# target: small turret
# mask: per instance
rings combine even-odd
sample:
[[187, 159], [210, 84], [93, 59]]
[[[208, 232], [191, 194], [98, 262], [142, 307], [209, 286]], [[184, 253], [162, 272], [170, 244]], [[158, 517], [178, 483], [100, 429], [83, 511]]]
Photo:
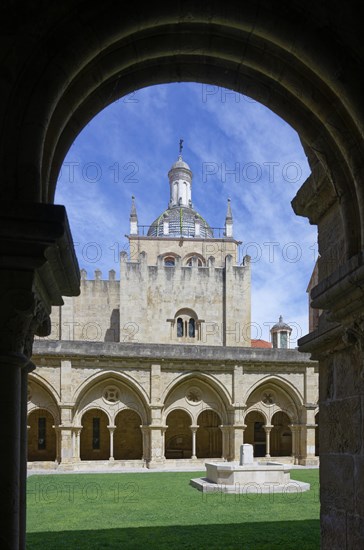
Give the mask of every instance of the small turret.
[[274, 348], [288, 349], [290, 346], [290, 336], [292, 332], [292, 328], [287, 324], [283, 321], [283, 317], [281, 315], [278, 322], [270, 329], [273, 347]]
[[231, 200], [232, 199], [228, 198], [227, 212], [226, 216], [225, 225], [225, 235], [228, 239], [233, 237], [233, 222], [231, 206]]
[[180, 140], [179, 154], [178, 159], [172, 166], [168, 173], [168, 175], [170, 186], [170, 194], [169, 209], [177, 206], [188, 207], [192, 208], [192, 172], [189, 166], [182, 158], [183, 140]]
[[136, 197], [132, 196], [132, 202], [130, 216], [130, 235], [138, 235], [138, 221], [135, 203], [135, 198]]

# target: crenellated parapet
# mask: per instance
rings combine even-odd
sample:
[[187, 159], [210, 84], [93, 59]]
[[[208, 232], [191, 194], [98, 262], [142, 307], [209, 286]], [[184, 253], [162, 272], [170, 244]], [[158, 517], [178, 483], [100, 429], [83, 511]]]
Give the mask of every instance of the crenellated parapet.
[[249, 257], [245, 258], [241, 265], [237, 265], [233, 255], [227, 254], [222, 265], [220, 258], [212, 256], [206, 258], [199, 254], [190, 255], [178, 254], [169, 251], [158, 255], [155, 263], [150, 263], [148, 254], [144, 251], [130, 261], [125, 253], [121, 253], [120, 276], [120, 313], [121, 341], [129, 341], [145, 343], [189, 343], [199, 345], [250, 346], [250, 317], [251, 313], [250, 294], [251, 279]]

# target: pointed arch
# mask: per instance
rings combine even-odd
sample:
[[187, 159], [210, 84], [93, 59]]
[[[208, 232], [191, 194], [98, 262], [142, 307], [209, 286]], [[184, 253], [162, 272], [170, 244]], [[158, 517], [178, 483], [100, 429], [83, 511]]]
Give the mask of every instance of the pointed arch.
[[53, 417], [55, 425], [59, 425], [61, 421], [59, 404], [58, 393], [52, 385], [42, 377], [34, 373], [31, 373], [28, 378], [28, 414], [38, 409], [44, 409]]
[[302, 407], [303, 403], [303, 397], [301, 393], [294, 384], [293, 384], [288, 380], [278, 375], [274, 375], [268, 374], [260, 379], [251, 386], [246, 392], [244, 399], [245, 404], [249, 397], [255, 390], [261, 386], [270, 384], [275, 385], [279, 387], [293, 397], [296, 404]]
[[[245, 397], [245, 402], [247, 406], [246, 415], [252, 410], [258, 410], [264, 413], [267, 418], [267, 422], [270, 423], [272, 416], [278, 411], [282, 411], [288, 414], [291, 422], [298, 422], [300, 418], [303, 407], [303, 400], [299, 391], [289, 382], [280, 376], [274, 375], [268, 375], [250, 387]], [[259, 396], [259, 391], [264, 392], [265, 389], [270, 390], [275, 395], [271, 402], [263, 402], [263, 395]]]
[[228, 396], [226, 388], [221, 385], [216, 379], [209, 375], [197, 371], [195, 372], [185, 373], [179, 376], [166, 388], [162, 397], [162, 402], [164, 403], [163, 416], [164, 420], [172, 409], [178, 408], [182, 408], [189, 412], [192, 424], [196, 424], [199, 414], [204, 410], [211, 410], [216, 412], [222, 420], [223, 425], [228, 423], [228, 412], [231, 406], [231, 401]]
[[197, 370], [184, 373], [180, 374], [169, 383], [162, 394], [161, 399], [164, 403], [169, 395], [176, 387], [184, 382], [188, 381], [193, 378], [200, 380], [213, 388], [213, 390], [217, 392], [226, 407], [231, 406], [232, 400], [231, 395], [226, 386], [221, 383], [218, 379], [211, 375]]
[[[143, 424], [149, 423], [150, 411], [146, 391], [127, 374], [117, 371], [109, 370], [96, 373], [89, 377], [77, 388], [74, 398], [74, 417], [76, 424], [84, 412], [90, 408], [98, 408], [106, 412], [109, 418], [111, 424], [113, 424], [114, 419], [121, 408], [132, 409], [140, 415]], [[120, 395], [120, 399], [108, 401], [106, 393], [119, 387]]]

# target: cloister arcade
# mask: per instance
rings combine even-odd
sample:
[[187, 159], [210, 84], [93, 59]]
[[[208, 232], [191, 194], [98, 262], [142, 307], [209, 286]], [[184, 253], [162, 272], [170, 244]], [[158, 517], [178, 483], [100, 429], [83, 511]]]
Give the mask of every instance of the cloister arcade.
[[[146, 465], [152, 460], [150, 445], [150, 419], [152, 415], [150, 406], [137, 391], [118, 377], [110, 377], [105, 373], [91, 378], [72, 404], [67, 405], [72, 409], [69, 430], [72, 448], [71, 461], [67, 461], [67, 465], [81, 461], [120, 461], [124, 464]], [[166, 461], [208, 459], [230, 460], [231, 456], [231, 405], [219, 391], [214, 380], [204, 376], [203, 382], [191, 374], [173, 385], [167, 392], [161, 415], [162, 427], [158, 444], [162, 458]], [[255, 385], [248, 392], [243, 414], [243, 440], [253, 445], [255, 458], [283, 457], [286, 462], [298, 463], [307, 453], [305, 446], [306, 436], [306, 410], [296, 391], [283, 380], [277, 381], [277, 377], [267, 377], [262, 384]], [[65, 429], [60, 422], [62, 404], [58, 400], [57, 392], [48, 385], [47, 390], [36, 375], [30, 375], [28, 401], [28, 462], [48, 461], [62, 464], [62, 447]]]

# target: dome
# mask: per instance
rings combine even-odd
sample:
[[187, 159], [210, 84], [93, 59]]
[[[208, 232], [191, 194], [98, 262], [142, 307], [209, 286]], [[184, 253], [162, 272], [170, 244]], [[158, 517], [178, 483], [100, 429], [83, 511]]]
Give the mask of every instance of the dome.
[[287, 324], [283, 321], [283, 317], [281, 315], [279, 318], [279, 322], [274, 325], [271, 330], [272, 331], [286, 330], [292, 332], [292, 328]]
[[170, 170], [181, 168], [191, 171], [191, 170], [188, 164], [184, 161], [183, 160], [181, 154], [178, 159], [172, 166]]
[[[156, 237], [161, 236], [195, 238], [213, 238], [213, 232], [211, 228], [204, 218], [192, 208], [184, 206], [167, 209], [153, 222], [149, 228], [147, 235]], [[196, 236], [195, 233], [195, 221], [199, 219], [200, 225], [200, 234]], [[164, 221], [169, 221], [169, 230], [168, 235], [164, 235]]]

